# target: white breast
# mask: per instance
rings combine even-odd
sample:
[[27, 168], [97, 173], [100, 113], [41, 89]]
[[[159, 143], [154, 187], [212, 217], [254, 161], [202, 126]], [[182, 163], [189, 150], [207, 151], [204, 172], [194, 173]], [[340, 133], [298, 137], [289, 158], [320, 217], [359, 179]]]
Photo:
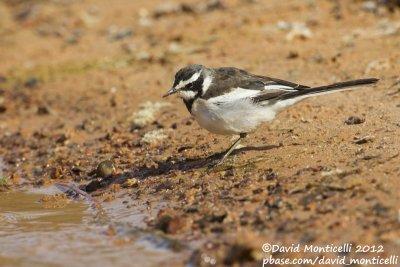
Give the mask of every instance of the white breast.
[[191, 112], [200, 126], [216, 134], [230, 135], [250, 132], [254, 130], [262, 123], [272, 121], [278, 112], [287, 107], [297, 102], [298, 101], [293, 99], [271, 103], [267, 101], [260, 103], [254, 103], [251, 98], [260, 94], [260, 91], [238, 88], [232, 92], [206, 100], [199, 98], [194, 101]]
[[194, 102], [192, 109], [192, 113], [199, 125], [204, 128], [213, 133], [225, 135], [230, 135], [250, 132], [256, 129], [262, 122], [271, 121], [275, 116], [276, 112], [270, 107], [254, 105], [249, 99], [242, 99], [229, 102], [220, 102], [218, 103], [201, 99], [199, 99]]

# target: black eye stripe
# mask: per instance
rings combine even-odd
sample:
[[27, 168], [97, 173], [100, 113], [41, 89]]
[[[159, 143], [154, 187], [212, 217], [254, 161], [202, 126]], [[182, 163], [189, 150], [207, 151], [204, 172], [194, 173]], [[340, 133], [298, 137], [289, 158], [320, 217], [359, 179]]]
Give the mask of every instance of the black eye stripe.
[[188, 84], [181, 90], [189, 90], [193, 88], [194, 86], [194, 82], [192, 82]]
[[203, 82], [204, 80], [204, 78], [200, 76], [197, 80], [188, 84], [183, 88], [181, 89], [184, 90], [201, 91]]

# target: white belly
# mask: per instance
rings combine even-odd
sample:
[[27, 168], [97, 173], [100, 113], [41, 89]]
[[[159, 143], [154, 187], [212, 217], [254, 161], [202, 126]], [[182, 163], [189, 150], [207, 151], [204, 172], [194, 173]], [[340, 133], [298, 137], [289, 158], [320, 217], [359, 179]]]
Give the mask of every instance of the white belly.
[[239, 100], [228, 102], [212, 102], [201, 99], [197, 99], [193, 104], [192, 109], [192, 114], [201, 127], [202, 127], [213, 133], [225, 135], [230, 135], [250, 132], [254, 130], [263, 122], [272, 120], [275, 116], [276, 112], [270, 107], [256, 106], [248, 100]]

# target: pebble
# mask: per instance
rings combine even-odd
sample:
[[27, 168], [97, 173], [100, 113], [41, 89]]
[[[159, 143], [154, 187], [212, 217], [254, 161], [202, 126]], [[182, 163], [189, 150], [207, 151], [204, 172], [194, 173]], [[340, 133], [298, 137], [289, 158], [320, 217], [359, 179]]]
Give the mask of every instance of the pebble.
[[37, 114], [40, 115], [46, 115], [50, 114], [49, 109], [45, 106], [39, 106], [37, 110]]
[[264, 179], [268, 181], [274, 180], [278, 178], [277, 172], [276, 174], [272, 169], [267, 169], [266, 173], [264, 175]]
[[382, 60], [376, 60], [369, 62], [366, 68], [365, 73], [366, 74], [368, 74], [375, 71], [380, 71], [390, 69], [391, 66], [389, 61], [388, 59], [384, 59]]
[[55, 142], [60, 144], [64, 144], [67, 141], [68, 137], [64, 134], [59, 134], [55, 135]]
[[150, 62], [152, 59], [152, 58], [151, 54], [145, 51], [139, 51], [136, 55], [135, 57], [137, 61], [146, 61]]
[[279, 30], [288, 32], [286, 35], [286, 40], [291, 41], [298, 38], [301, 39], [308, 39], [313, 37], [313, 35], [312, 31], [308, 28], [306, 24], [302, 22], [292, 22], [280, 21], [276, 24], [276, 28]]
[[148, 10], [144, 8], [141, 8], [139, 11], [139, 25], [144, 27], [148, 27], [152, 25], [153, 23], [149, 15], [150, 15]]
[[365, 122], [365, 119], [363, 118], [361, 118], [357, 116], [351, 116], [345, 120], [345, 124], [350, 125], [360, 124]]
[[33, 88], [37, 87], [37, 86], [39, 82], [38, 78], [34, 77], [30, 77], [26, 79], [24, 83], [24, 86], [27, 88]]
[[303, 39], [303, 40], [312, 38], [313, 36], [313, 34], [311, 30], [303, 23], [293, 23], [292, 26], [291, 30], [287, 33], [286, 38], [286, 40], [291, 41], [297, 38], [299, 39]]
[[182, 3], [178, 4], [172, 3], [165, 3], [159, 6], [154, 10], [152, 15], [154, 18], [158, 18], [163, 17], [169, 15], [181, 13], [192, 13], [199, 14], [209, 12], [216, 10], [221, 10], [226, 8], [225, 4], [220, 0], [210, 0], [208, 1], [204, 1], [197, 4]]
[[287, 57], [287, 59], [295, 59], [299, 57], [299, 56], [298, 52], [294, 51], [290, 51]]
[[169, 15], [186, 11], [186, 12], [189, 10], [185, 10], [184, 5], [180, 4], [168, 3], [164, 3], [156, 8], [153, 12], [153, 14], [152, 14], [154, 18], [160, 18]]
[[129, 178], [131, 179], [127, 179], [123, 184], [123, 187], [128, 188], [133, 188], [138, 186], [138, 180], [135, 178]]
[[166, 233], [171, 234], [175, 234], [183, 228], [185, 227], [186, 223], [185, 219], [183, 217], [176, 215], [172, 213], [170, 214], [167, 212], [162, 211], [158, 214], [157, 219], [157, 221], [154, 227]]
[[104, 178], [106, 178], [114, 174], [116, 171], [115, 167], [112, 161], [108, 160], [106, 160], [99, 163], [96, 169], [96, 172], [97, 176]]
[[108, 40], [111, 41], [117, 41], [122, 40], [126, 38], [131, 37], [133, 34], [133, 30], [130, 28], [118, 28], [115, 26], [111, 26], [108, 30]]
[[203, 5], [198, 6], [198, 12], [207, 12], [217, 10], [221, 10], [226, 8], [225, 4], [220, 0], [210, 0], [208, 1], [201, 4]]
[[7, 79], [5, 76], [1, 75], [0, 76], [0, 83], [4, 83], [8, 80]]
[[375, 2], [377, 1], [365, 1], [362, 5], [362, 9], [365, 11], [369, 12], [374, 13], [377, 11], [378, 7], [377, 3]]

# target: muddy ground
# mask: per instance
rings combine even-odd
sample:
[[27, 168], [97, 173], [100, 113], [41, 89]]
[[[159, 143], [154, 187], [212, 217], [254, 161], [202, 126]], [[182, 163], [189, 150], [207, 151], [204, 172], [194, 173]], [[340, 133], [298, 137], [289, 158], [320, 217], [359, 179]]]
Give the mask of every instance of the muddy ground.
[[[261, 244], [338, 244], [343, 243], [384, 245], [384, 257], [400, 251], [400, 75], [400, 10], [368, 1], [262, 1], [229, 0], [223, 1], [164, 1], [160, 0], [64, 1], [1, 1], [0, 6], [0, 150], [4, 165], [2, 181], [3, 190], [22, 189], [32, 186], [41, 187], [57, 183], [75, 183], [101, 203], [129, 195], [131, 200], [120, 203], [134, 211], [138, 205], [147, 205], [143, 229], [162, 233], [179, 243], [189, 252], [182, 262], [202, 265], [245, 264], [258, 266], [265, 254], [261, 249]], [[361, 77], [377, 77], [381, 81], [373, 87], [309, 99], [280, 114], [273, 123], [263, 126], [251, 135], [229, 161], [217, 168], [207, 168], [232, 141], [229, 137], [213, 135], [199, 127], [177, 97], [162, 99], [162, 95], [171, 85], [175, 71], [190, 63], [198, 63], [210, 66], [235, 66], [254, 72], [311, 85], [318, 85]], [[273, 256], [295, 258], [302, 253], [281, 253]], [[104, 163], [102, 170], [96, 170], [97, 164], [109, 159], [115, 168]]]

